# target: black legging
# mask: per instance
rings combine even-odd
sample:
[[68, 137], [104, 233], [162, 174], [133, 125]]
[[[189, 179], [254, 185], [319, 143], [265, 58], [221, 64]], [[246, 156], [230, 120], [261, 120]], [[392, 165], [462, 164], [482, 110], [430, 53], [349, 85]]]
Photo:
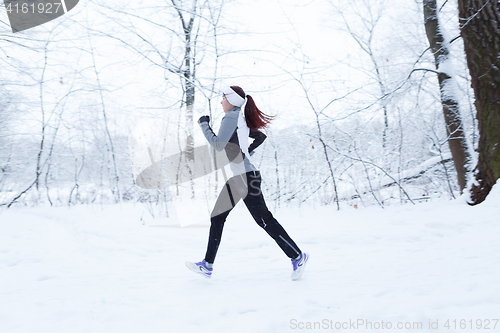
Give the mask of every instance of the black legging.
[[230, 212], [242, 197], [245, 204], [252, 216], [259, 226], [263, 228], [277, 243], [289, 258], [294, 259], [300, 255], [301, 251], [295, 243], [289, 236], [284, 229], [273, 216], [266, 206], [261, 189], [261, 177], [259, 171], [252, 171], [241, 175], [232, 177], [226, 182], [218, 197], [214, 208], [211, 215], [211, 224], [208, 245], [205, 260], [209, 263], [213, 263], [219, 246], [225, 221]]

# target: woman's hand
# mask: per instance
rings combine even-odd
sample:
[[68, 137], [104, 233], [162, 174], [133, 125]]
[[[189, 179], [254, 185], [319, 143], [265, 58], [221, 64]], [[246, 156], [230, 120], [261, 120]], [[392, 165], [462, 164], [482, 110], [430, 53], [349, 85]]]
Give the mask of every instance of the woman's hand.
[[210, 120], [209, 116], [205, 115], [201, 117], [200, 117], [198, 121], [199, 124], [201, 125], [202, 122], [206, 122], [209, 123], [209, 118]]

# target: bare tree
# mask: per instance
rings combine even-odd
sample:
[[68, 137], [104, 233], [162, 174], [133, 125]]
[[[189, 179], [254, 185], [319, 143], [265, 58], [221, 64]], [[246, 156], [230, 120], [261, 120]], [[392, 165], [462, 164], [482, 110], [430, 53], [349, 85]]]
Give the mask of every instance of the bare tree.
[[339, 198], [337, 186], [337, 179], [334, 173], [333, 158], [329, 152], [328, 141], [327, 137], [332, 135], [332, 133], [325, 132], [321, 123], [325, 110], [334, 103], [345, 98], [344, 96], [330, 100], [324, 107], [318, 107], [313, 101], [312, 93], [306, 83], [303, 72], [296, 77], [293, 73], [288, 73], [293, 76], [295, 80], [300, 86], [306, 99], [308, 105], [313, 112], [315, 117], [315, 126], [317, 130], [317, 135], [314, 135], [315, 139], [319, 140], [327, 166], [328, 166], [329, 178], [331, 178], [334, 192], [333, 196], [333, 200], [336, 204], [338, 210], [340, 210]]
[[171, 0], [174, 7], [179, 17], [184, 37], [184, 57], [181, 65], [179, 71], [182, 76], [184, 96], [185, 96], [186, 114], [186, 129], [187, 135], [185, 152], [188, 159], [193, 160], [194, 141], [193, 134], [193, 110], [195, 99], [196, 60], [196, 44], [198, 36], [197, 32], [193, 31], [195, 20], [197, 17], [198, 0], [192, 0], [191, 8], [186, 9], [182, 8], [182, 2], [176, 2], [175, 0]]
[[112, 193], [115, 197], [115, 201], [117, 202], [121, 200], [119, 181], [119, 176], [117, 168], [116, 156], [115, 149], [112, 136], [110, 131], [106, 109], [106, 105], [103, 94], [103, 86], [102, 88], [99, 72], [97, 69], [95, 57], [94, 50], [90, 36], [89, 37], [90, 52], [92, 59], [92, 64], [97, 84], [101, 105], [103, 117], [104, 125], [104, 129], [106, 133], [107, 138], [106, 145], [111, 155], [112, 164], [113, 170], [108, 170], [108, 174], [110, 175], [110, 184]]
[[[225, 0], [193, 0], [187, 1], [171, 0], [165, 1], [161, 6], [148, 7], [140, 6], [136, 9], [122, 9], [124, 7], [94, 0], [102, 10], [101, 14], [105, 16], [118, 26], [123, 33], [117, 34], [90, 29], [97, 36], [104, 36], [115, 39], [135, 53], [147, 63], [151, 64], [162, 72], [165, 79], [165, 87], [172, 88], [175, 94], [169, 92], [170, 98], [178, 96], [176, 102], [165, 111], [165, 118], [175, 119], [174, 112], [178, 112], [177, 127], [177, 133], [171, 130], [168, 134], [169, 138], [158, 138], [158, 142], [162, 142], [171, 146], [177, 145], [179, 151], [184, 153], [178, 157], [185, 160], [188, 166], [193, 164], [194, 156], [194, 111], [196, 95], [201, 93], [208, 101], [209, 106], [214, 94], [215, 78], [217, 74], [217, 66], [220, 55], [218, 51], [217, 39], [218, 35], [217, 29]], [[214, 68], [214, 77], [198, 77], [199, 69], [209, 72]], [[160, 149], [161, 144], [157, 144], [159, 148], [154, 151], [163, 155], [166, 149]], [[193, 182], [191, 182], [192, 196], [196, 195]], [[179, 111], [173, 111], [177, 105]], [[191, 175], [193, 170], [187, 168]], [[180, 84], [173, 82], [178, 79]], [[157, 160], [163, 159], [158, 156]]]
[[41, 70], [40, 77], [38, 78], [33, 77], [38, 85], [40, 113], [41, 118], [40, 119], [41, 126], [40, 131], [40, 136], [39, 146], [36, 159], [36, 165], [35, 174], [30, 184], [15, 197], [10, 202], [6, 207], [9, 207], [34, 186], [36, 187], [38, 197], [40, 196], [39, 187], [42, 173], [47, 163], [46, 163], [50, 157], [47, 153], [45, 145], [47, 140], [47, 131], [48, 123], [53, 113], [47, 115], [44, 99], [45, 76], [48, 65], [48, 58], [49, 46], [51, 42], [50, 37], [43, 44], [43, 64]]
[[[185, 149], [187, 155], [191, 157], [194, 148], [193, 129], [193, 114], [196, 92], [204, 88], [197, 76], [198, 67], [208, 58], [214, 59], [216, 69], [219, 56], [217, 48], [217, 28], [224, 3], [224, 0], [192, 0], [188, 1], [170, 0], [171, 5], [155, 7], [157, 12], [166, 14], [161, 16], [162, 21], [156, 21], [148, 11], [144, 15], [139, 11], [125, 11], [121, 6], [116, 8], [109, 5], [96, 2], [100, 8], [104, 8], [114, 14], [125, 14], [122, 19], [108, 13], [102, 13], [108, 18], [121, 27], [125, 32], [134, 36], [139, 42], [135, 42], [106, 32], [91, 29], [94, 33], [112, 38], [119, 41], [149, 62], [167, 72], [164, 79], [169, 80], [167, 74], [173, 74], [180, 80], [182, 91], [182, 107], [185, 111], [184, 115], [183, 134], [186, 138]], [[137, 29], [131, 19], [136, 20], [137, 23], [146, 24], [153, 29], [158, 29], [165, 34], [165, 39], [156, 41], [141, 30]], [[171, 21], [164, 21], [169, 14], [177, 17], [180, 29], [173, 27]], [[166, 44], [164, 40], [171, 40], [167, 48], [162, 44]], [[181, 53], [177, 53], [179, 49], [183, 49]], [[210, 58], [205, 55], [212, 53]], [[206, 67], [210, 67], [209, 63]]]
[[459, 19], [463, 41], [475, 97], [476, 114], [479, 129], [478, 160], [475, 172], [477, 183], [471, 187], [471, 204], [478, 204], [484, 201], [495, 183], [500, 177], [500, 60], [500, 3], [496, 0], [458, 0]]
[[[355, 29], [356, 24], [350, 20], [342, 10], [339, 10], [346, 29], [350, 35], [360, 48], [368, 57], [371, 63], [372, 68], [367, 69], [367, 74], [375, 80], [379, 89], [380, 97], [378, 101], [383, 112], [383, 118], [384, 124], [382, 132], [382, 146], [385, 151], [387, 145], [389, 125], [388, 102], [387, 96], [390, 89], [388, 88], [382, 72], [381, 60], [374, 49], [376, 30], [382, 17], [384, 6], [383, 2], [377, 6], [371, 4], [369, 0], [363, 0], [359, 3], [354, 2], [350, 4], [354, 12], [354, 15], [358, 18], [357, 22], [362, 22], [358, 25], [364, 30], [360, 32]], [[359, 8], [361, 7], [364, 12]]]
[[448, 45], [443, 35], [442, 28], [439, 21], [436, 0], [424, 0], [423, 3], [425, 28], [431, 49], [434, 55], [435, 63], [441, 94], [441, 100], [448, 138], [448, 142], [457, 174], [458, 183], [461, 193], [465, 189], [469, 170], [470, 157], [464, 132], [458, 100], [455, 95], [455, 83], [451, 73], [447, 67], [452, 66], [450, 57]]

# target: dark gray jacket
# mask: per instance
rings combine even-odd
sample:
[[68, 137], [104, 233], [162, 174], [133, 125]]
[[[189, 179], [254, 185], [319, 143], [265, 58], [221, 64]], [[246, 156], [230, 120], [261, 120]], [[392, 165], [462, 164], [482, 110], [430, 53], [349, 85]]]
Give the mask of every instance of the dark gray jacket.
[[[221, 122], [221, 126], [217, 135], [215, 135], [208, 122], [202, 122], [200, 123], [203, 133], [210, 145], [214, 147], [216, 151], [221, 151], [224, 149], [229, 160], [231, 168], [234, 174], [239, 174], [243, 170], [237, 171], [237, 165], [241, 164], [241, 160], [243, 157], [245, 170], [242, 172], [257, 171], [256, 167], [249, 160], [242, 152], [239, 143], [237, 133], [237, 126], [240, 109], [239, 107], [234, 107], [226, 113]], [[249, 145], [248, 150], [249, 154], [253, 155], [255, 149], [268, 137], [260, 131], [250, 130], [249, 136], [255, 140]]]

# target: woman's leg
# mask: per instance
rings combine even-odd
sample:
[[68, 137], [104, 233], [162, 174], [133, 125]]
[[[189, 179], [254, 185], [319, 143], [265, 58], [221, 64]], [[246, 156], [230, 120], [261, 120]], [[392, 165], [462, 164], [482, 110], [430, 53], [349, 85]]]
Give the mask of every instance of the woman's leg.
[[300, 256], [301, 252], [299, 248], [286, 232], [284, 229], [273, 216], [267, 207], [261, 190], [261, 180], [260, 171], [247, 173], [248, 187], [248, 195], [243, 199], [245, 204], [252, 216], [259, 226], [263, 228], [276, 242], [289, 258], [294, 259]]
[[214, 262], [218, 248], [220, 244], [223, 229], [226, 219], [230, 212], [239, 201], [243, 197], [246, 195], [247, 189], [246, 182], [243, 182], [241, 176], [237, 176], [231, 178], [226, 182], [219, 195], [211, 215], [211, 223], [205, 261], [211, 264]]

